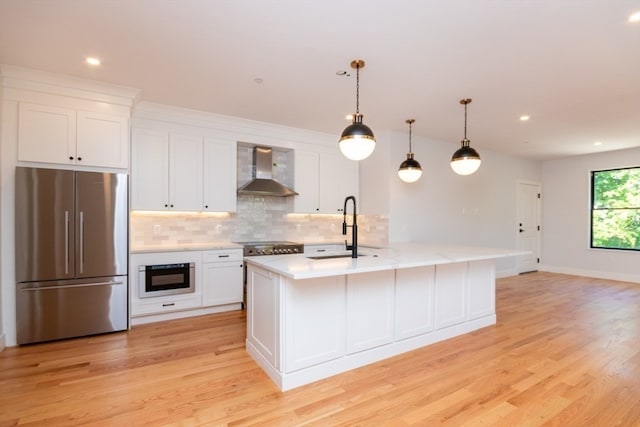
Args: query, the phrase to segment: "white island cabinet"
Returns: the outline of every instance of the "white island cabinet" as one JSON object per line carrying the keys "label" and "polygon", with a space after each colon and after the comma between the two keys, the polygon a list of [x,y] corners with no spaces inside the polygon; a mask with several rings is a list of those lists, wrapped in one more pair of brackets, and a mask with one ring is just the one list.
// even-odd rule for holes
{"label": "white island cabinet", "polygon": [[407,244],[385,249],[363,249],[358,259],[342,258],[311,259],[305,254],[247,258],[247,351],[283,391],[293,388],[389,357],[484,327],[495,324],[495,258],[517,255],[516,251],[494,249],[415,245]]}

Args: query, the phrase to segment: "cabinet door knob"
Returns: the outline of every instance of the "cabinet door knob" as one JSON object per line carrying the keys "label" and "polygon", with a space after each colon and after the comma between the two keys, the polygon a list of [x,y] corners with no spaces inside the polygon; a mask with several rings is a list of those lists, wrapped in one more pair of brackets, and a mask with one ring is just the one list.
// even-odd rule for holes
{"label": "cabinet door knob", "polygon": [[73,160],[75,158],[73,156],[69,156],[69,160]]}
{"label": "cabinet door knob", "polygon": [[205,205],[205,209],[208,209],[208,205]]}
{"label": "cabinet door knob", "polygon": [[82,161],[82,158],[80,157],[77,158],[78,161]]}
{"label": "cabinet door knob", "polygon": [[168,207],[168,204],[165,204],[164,207]]}
{"label": "cabinet door knob", "polygon": [[170,207],[173,208],[174,206],[175,205],[171,204]]}

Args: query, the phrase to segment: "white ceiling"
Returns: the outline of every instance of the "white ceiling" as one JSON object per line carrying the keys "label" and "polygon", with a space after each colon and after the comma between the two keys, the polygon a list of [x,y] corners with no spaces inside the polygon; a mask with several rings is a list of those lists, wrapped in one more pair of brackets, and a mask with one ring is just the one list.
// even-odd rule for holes
{"label": "white ceiling", "polygon": [[[408,131],[405,120],[414,117],[413,134],[457,143],[463,138],[464,110],[458,100],[472,97],[468,112],[468,137],[481,154],[483,148],[539,159],[544,159],[640,146],[640,23],[627,22],[630,13],[640,10],[640,0],[175,0],[0,0],[0,62],[139,88],[144,100],[233,116],[339,134],[348,123],[344,116],[355,111],[355,73],[349,65],[353,59],[362,58],[367,64],[360,74],[360,111],[374,132],[389,130]],[[82,61],[92,54],[104,62],[92,69]],[[351,77],[335,75],[340,69],[352,72]],[[523,113],[532,116],[529,122],[518,121]]]}

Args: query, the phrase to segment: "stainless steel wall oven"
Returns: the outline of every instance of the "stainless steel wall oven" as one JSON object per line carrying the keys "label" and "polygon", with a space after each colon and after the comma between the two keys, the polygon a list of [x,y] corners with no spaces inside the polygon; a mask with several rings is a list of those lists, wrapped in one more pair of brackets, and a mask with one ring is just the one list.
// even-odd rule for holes
{"label": "stainless steel wall oven", "polygon": [[191,262],[189,263],[178,263],[151,265],[143,265],[139,266],[139,298],[145,298],[178,294],[191,293],[195,292],[195,263]]}

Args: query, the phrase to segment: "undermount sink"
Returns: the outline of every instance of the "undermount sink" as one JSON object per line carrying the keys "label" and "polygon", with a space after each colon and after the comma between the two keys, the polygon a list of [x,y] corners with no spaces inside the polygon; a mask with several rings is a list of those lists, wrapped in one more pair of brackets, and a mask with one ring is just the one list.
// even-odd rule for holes
{"label": "undermount sink", "polygon": [[[352,256],[350,253],[348,254],[331,254],[325,255],[309,256],[306,258],[310,259],[317,260],[327,259],[344,258],[351,258]],[[359,254],[358,257],[368,256],[366,254]]]}

